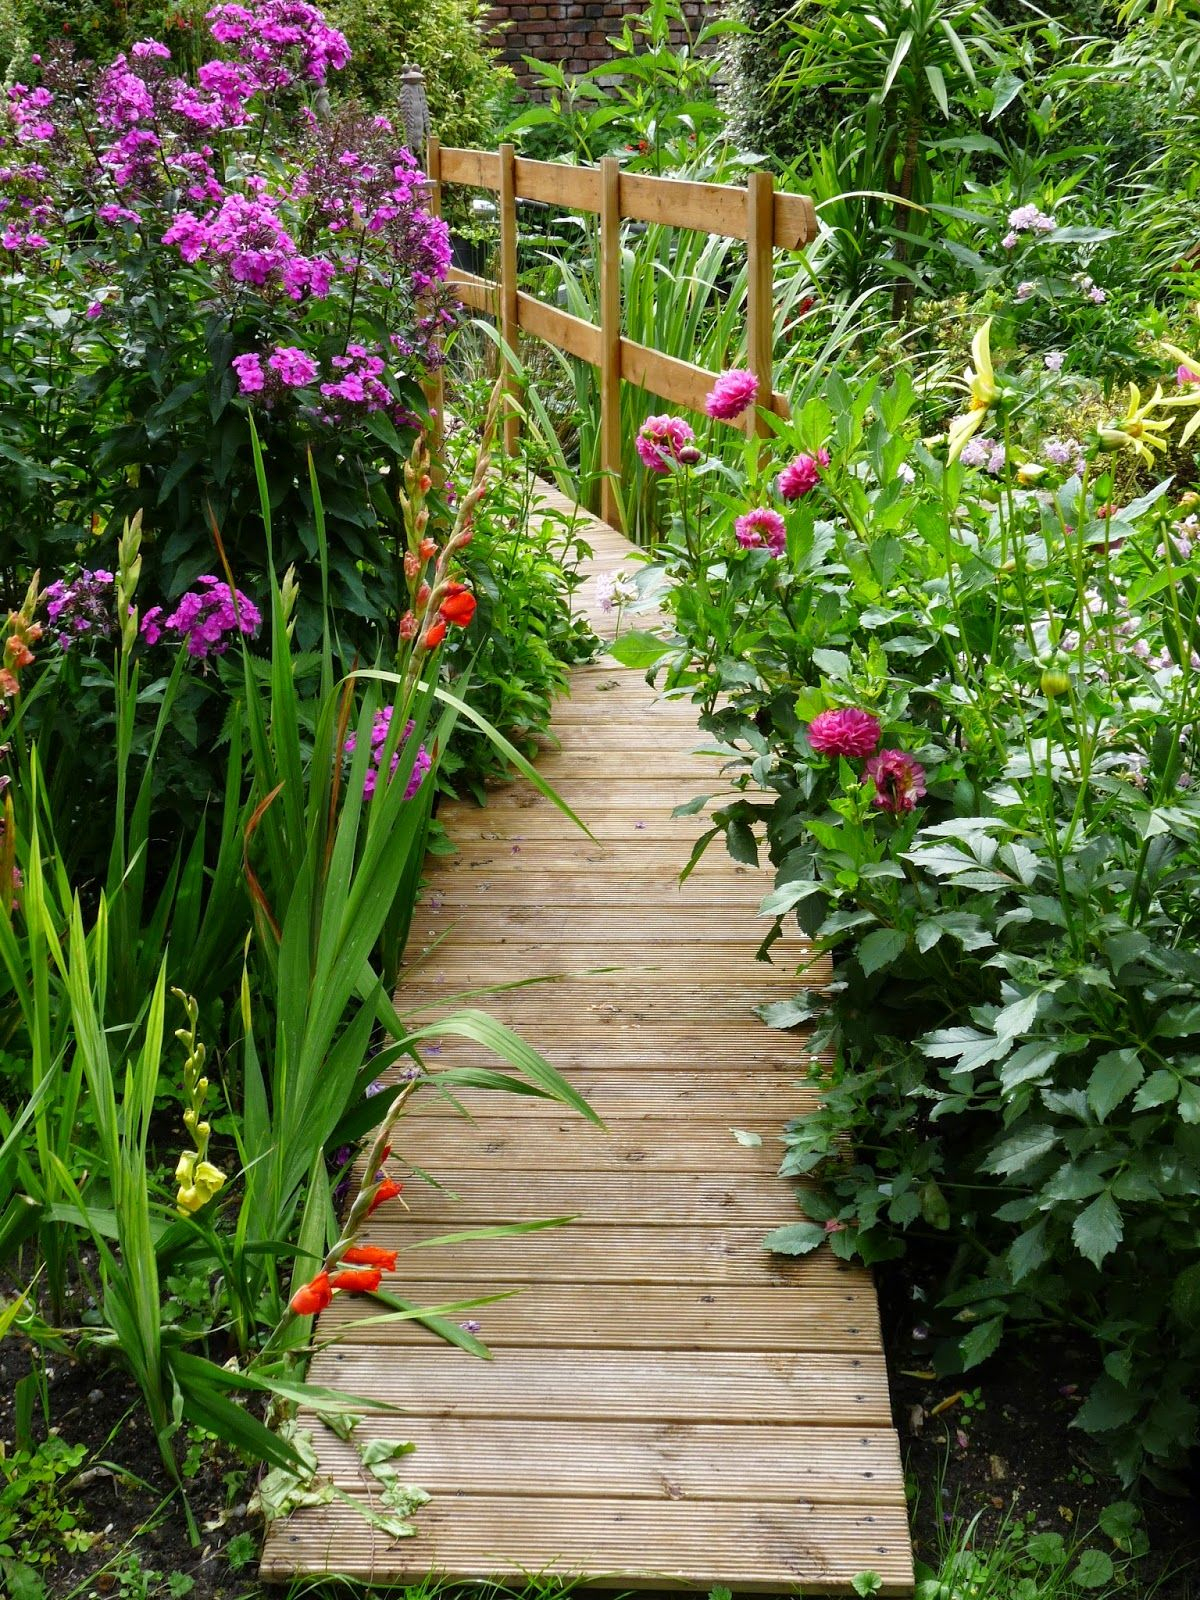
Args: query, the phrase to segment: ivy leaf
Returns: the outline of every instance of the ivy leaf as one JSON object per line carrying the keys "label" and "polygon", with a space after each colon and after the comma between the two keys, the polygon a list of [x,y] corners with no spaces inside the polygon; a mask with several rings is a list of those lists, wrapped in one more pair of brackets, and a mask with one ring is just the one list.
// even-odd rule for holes
{"label": "ivy leaf", "polygon": [[824,1227],[811,1223],[799,1223],[782,1226],[768,1233],[763,1240],[763,1248],[774,1253],[793,1255],[806,1255],[816,1249],[824,1242],[826,1235]]}
{"label": "ivy leaf", "polygon": [[1125,1048],[1107,1053],[1098,1060],[1090,1076],[1087,1091],[1088,1102],[1099,1123],[1104,1123],[1108,1115],[1143,1081],[1144,1069],[1135,1049]]}
{"label": "ivy leaf", "polygon": [[964,1371],[981,1363],[996,1351],[1001,1341],[1004,1329],[1004,1316],[999,1316],[985,1320],[974,1327],[958,1342]]}
{"label": "ivy leaf", "polygon": [[1078,1250],[1098,1267],[1105,1258],[1114,1251],[1123,1238],[1123,1221],[1120,1211],[1109,1192],[1101,1193],[1076,1219],[1072,1227],[1072,1238]]}

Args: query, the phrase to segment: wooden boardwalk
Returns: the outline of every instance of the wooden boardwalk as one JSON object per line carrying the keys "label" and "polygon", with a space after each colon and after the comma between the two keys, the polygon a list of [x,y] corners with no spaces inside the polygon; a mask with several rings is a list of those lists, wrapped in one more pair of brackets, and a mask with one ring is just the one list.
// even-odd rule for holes
{"label": "wooden boardwalk", "polygon": [[[408,1182],[409,1211],[379,1213],[369,1240],[390,1247],[484,1223],[572,1214],[579,1220],[561,1229],[410,1254],[404,1297],[434,1306],[519,1286],[521,1294],[475,1311],[495,1360],[485,1363],[445,1345],[414,1323],[360,1327],[371,1303],[339,1296],[317,1330],[340,1341],[314,1358],[311,1380],[396,1403],[404,1412],[364,1418],[358,1437],[414,1440],[406,1474],[434,1497],[416,1516],[417,1537],[394,1542],[359,1516],[352,1499],[370,1494],[355,1451],[310,1417],[322,1466],[343,1496],[299,1512],[269,1530],[261,1573],[268,1580],[333,1573],[380,1582],[410,1582],[431,1571],[464,1579],[555,1571],[607,1588],[728,1587],[770,1593],[845,1594],[857,1572],[877,1571],[888,1595],[912,1589],[911,1549],[872,1280],[824,1252],[796,1261],[763,1252],[764,1229],[800,1217],[790,1187],[777,1177],[782,1122],[812,1105],[803,1040],[764,1028],[752,1007],[794,992],[797,953],[776,945],[774,967],[752,960],[765,926],[754,915],[768,878],[731,862],[719,842],[681,890],[677,878],[702,820],[670,817],[674,805],[721,787],[715,759],[689,753],[702,741],[687,702],[658,702],[641,675],[604,662],[578,671],[541,770],[593,830],[594,845],[524,782],[499,791],[485,810],[454,804],[440,813],[460,853],[431,863],[402,1004],[449,1007],[457,990],[549,974],[569,976],[476,1001],[538,1046],[604,1116],[603,1131],[545,1101],[486,1093],[465,1095],[471,1122],[431,1095],[401,1128],[403,1151],[445,1187]],[[596,573],[628,561],[630,546],[607,526],[586,519]],[[447,1037],[440,1063],[486,1062],[485,1052]],[[594,613],[596,630],[611,633],[613,618]],[[732,1129],[761,1136],[761,1145],[739,1142]]]}

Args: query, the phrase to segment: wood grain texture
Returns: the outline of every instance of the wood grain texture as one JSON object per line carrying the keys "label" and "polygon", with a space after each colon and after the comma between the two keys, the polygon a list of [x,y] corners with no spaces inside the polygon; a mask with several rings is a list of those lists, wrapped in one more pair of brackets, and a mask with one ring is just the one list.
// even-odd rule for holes
{"label": "wood grain texture", "polygon": [[[778,1178],[784,1123],[816,1108],[824,1067],[802,1035],[766,1029],[754,1008],[830,980],[829,965],[794,934],[754,961],[769,922],[756,914],[772,875],[731,862],[719,843],[682,887],[677,877],[707,819],[670,813],[693,795],[727,788],[686,703],[657,701],[641,677],[603,660],[577,671],[538,767],[593,831],[590,838],[525,782],[498,787],[485,810],[450,802],[439,813],[457,853],[430,860],[396,1004],[433,1031],[421,1048],[428,1077],[396,1131],[389,1171],[405,1180],[403,1196],[368,1219],[363,1240],[399,1252],[400,1272],[386,1284],[411,1307],[469,1306],[491,1360],[450,1347],[419,1320],[389,1321],[373,1299],[339,1294],[318,1323],[311,1381],[394,1408],[366,1410],[349,1444],[304,1412],[332,1498],[269,1528],[261,1574],[272,1581],[331,1573],[388,1584],[411,1582],[434,1570],[460,1581],[554,1571],[598,1588],[844,1594],[865,1568],[880,1573],[887,1596],[912,1590],[911,1550],[872,1279],[824,1250],[793,1258],[764,1250],[765,1231],[804,1219],[805,1187]],[[463,1003],[487,1010],[543,1052],[604,1118],[599,1128],[554,1102],[475,1089],[437,1093],[441,1072],[501,1065],[473,1040],[436,1031],[437,1019]],[[434,1497],[415,1517],[415,1538],[395,1540],[365,1519],[379,1491],[357,1451],[368,1440],[413,1441],[402,1472]],[[584,519],[599,573],[628,560],[629,547],[609,529]],[[507,1237],[452,1238],[470,1229],[556,1217],[567,1224]],[[579,597],[602,634],[614,629],[586,583]],[[546,184],[540,165],[516,163],[518,181]],[[575,510],[547,488],[543,503],[571,516]],[[448,152],[451,169],[492,176]]]}

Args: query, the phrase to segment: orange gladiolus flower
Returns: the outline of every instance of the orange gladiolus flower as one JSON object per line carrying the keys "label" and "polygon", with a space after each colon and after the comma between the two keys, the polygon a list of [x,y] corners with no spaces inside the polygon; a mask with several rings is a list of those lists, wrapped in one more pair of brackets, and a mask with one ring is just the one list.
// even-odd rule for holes
{"label": "orange gladiolus flower", "polygon": [[380,1205],[397,1196],[401,1193],[403,1185],[395,1180],[386,1177],[379,1185],[377,1190],[370,1203],[368,1210],[368,1215],[372,1214]]}
{"label": "orange gladiolus flower", "polygon": [[449,583],[446,594],[439,607],[439,616],[447,622],[465,627],[471,620],[475,612],[477,603],[474,595],[461,584]]}
{"label": "orange gladiolus flower", "polygon": [[341,1258],[343,1262],[352,1265],[376,1267],[386,1272],[396,1272],[398,1251],[371,1245],[358,1245],[347,1249]]}
{"label": "orange gladiolus flower", "polygon": [[343,1271],[335,1273],[328,1279],[333,1288],[354,1293],[367,1293],[375,1291],[380,1287],[382,1272],[378,1266],[361,1270]]}
{"label": "orange gladiolus flower", "polygon": [[291,1308],[297,1315],[314,1315],[328,1306],[332,1302],[333,1294],[328,1273],[322,1270],[309,1282],[296,1291],[291,1300]]}

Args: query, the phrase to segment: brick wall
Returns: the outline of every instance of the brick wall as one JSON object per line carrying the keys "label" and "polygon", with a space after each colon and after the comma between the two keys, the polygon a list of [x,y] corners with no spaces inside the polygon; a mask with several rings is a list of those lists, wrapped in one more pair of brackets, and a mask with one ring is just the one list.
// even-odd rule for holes
{"label": "brick wall", "polygon": [[[606,39],[621,32],[623,17],[637,14],[641,8],[616,0],[495,0],[489,12],[489,23],[496,32],[495,40],[522,85],[530,87],[529,75],[522,58],[526,55],[561,63],[568,72],[579,73],[612,58]],[[717,5],[701,0],[684,0],[683,7],[694,34]]]}

